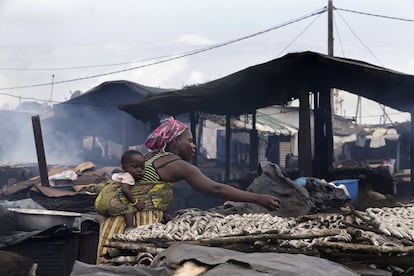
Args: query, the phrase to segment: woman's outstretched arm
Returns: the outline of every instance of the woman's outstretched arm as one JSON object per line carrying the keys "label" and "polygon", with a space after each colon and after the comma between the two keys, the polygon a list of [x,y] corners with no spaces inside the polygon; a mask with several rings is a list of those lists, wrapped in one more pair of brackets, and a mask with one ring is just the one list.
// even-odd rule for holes
{"label": "woman's outstretched arm", "polygon": [[199,168],[183,160],[178,160],[169,164],[160,170],[164,175],[165,173],[168,178],[174,179],[174,181],[185,180],[195,190],[204,193],[224,198],[229,200],[255,203],[272,210],[279,208],[280,201],[277,197],[265,194],[260,194],[244,191],[225,184],[214,181],[202,173]]}

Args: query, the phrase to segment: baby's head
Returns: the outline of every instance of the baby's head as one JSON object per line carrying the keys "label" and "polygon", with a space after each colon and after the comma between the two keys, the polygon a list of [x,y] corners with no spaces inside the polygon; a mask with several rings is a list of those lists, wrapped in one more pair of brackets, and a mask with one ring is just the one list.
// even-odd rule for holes
{"label": "baby's head", "polygon": [[126,172],[130,173],[135,180],[137,181],[143,177],[144,175],[144,157],[142,153],[138,151],[134,150],[128,150],[122,155],[121,160],[122,169]]}

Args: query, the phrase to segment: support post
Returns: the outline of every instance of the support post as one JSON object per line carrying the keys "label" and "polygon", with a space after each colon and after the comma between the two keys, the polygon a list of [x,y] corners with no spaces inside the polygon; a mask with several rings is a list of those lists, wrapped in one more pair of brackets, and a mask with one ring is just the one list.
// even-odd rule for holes
{"label": "support post", "polygon": [[227,115],[226,116],[226,138],[226,153],[225,168],[224,181],[226,184],[229,180],[231,164],[231,119],[231,115],[229,114]]}
{"label": "support post", "polygon": [[414,110],[413,108],[410,112],[411,117],[410,128],[410,178],[411,194],[414,194],[414,170]]}
{"label": "support post", "polygon": [[298,135],[299,165],[299,172],[300,176],[312,176],[312,158],[311,141],[310,120],[310,116],[309,95],[307,90],[302,89],[299,98],[300,102],[299,109],[299,130]]}
{"label": "support post", "polygon": [[[196,116],[195,112],[190,112],[190,129],[193,136],[193,140],[194,142],[197,141],[196,126]],[[196,165],[198,164],[198,151],[196,150],[195,154],[192,161],[193,164]]]}
{"label": "support post", "polygon": [[202,144],[203,129],[204,123],[204,119],[202,115],[202,114],[199,113],[198,120],[198,131],[196,137],[197,137],[196,144],[196,149],[197,157],[200,153],[200,152]]}
{"label": "support post", "polygon": [[252,112],[252,128],[250,132],[250,143],[249,162],[249,167],[250,171],[254,171],[257,169],[258,161],[258,149],[259,145],[258,140],[258,133],[256,127],[256,112],[255,110],[253,114]]}
{"label": "support post", "polygon": [[37,155],[38,164],[40,177],[42,186],[48,187],[50,186],[48,178],[48,172],[46,160],[45,155],[43,140],[40,122],[40,118],[37,114],[36,116],[32,116],[32,121],[34,136]]}
{"label": "support post", "polygon": [[322,178],[322,167],[321,165],[323,162],[326,144],[325,139],[324,119],[323,112],[323,107],[321,101],[321,92],[314,92],[313,97],[314,95],[314,110],[313,114],[314,120],[314,147],[313,170],[313,176]]}
{"label": "support post", "polygon": [[328,54],[329,56],[333,56],[334,52],[334,46],[333,27],[333,5],[332,0],[329,0],[328,3]]}

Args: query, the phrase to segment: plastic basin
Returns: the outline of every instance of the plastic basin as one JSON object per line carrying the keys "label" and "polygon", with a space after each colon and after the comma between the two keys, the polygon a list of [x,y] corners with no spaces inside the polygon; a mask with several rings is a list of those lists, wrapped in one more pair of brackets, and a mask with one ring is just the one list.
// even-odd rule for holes
{"label": "plastic basin", "polygon": [[331,181],[331,182],[338,186],[338,185],[343,184],[347,189],[349,194],[352,201],[354,201],[356,200],[358,195],[359,179],[341,179],[343,180],[339,180]]}

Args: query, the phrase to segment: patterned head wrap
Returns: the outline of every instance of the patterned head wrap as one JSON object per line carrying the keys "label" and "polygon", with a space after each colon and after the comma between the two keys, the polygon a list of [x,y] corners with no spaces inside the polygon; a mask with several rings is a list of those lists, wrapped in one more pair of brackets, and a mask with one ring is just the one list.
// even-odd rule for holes
{"label": "patterned head wrap", "polygon": [[149,149],[153,150],[157,150],[160,152],[165,152],[166,145],[175,139],[183,133],[188,127],[183,123],[178,120],[174,119],[172,116],[163,120],[158,128],[155,129],[148,137],[145,142],[145,144]]}

